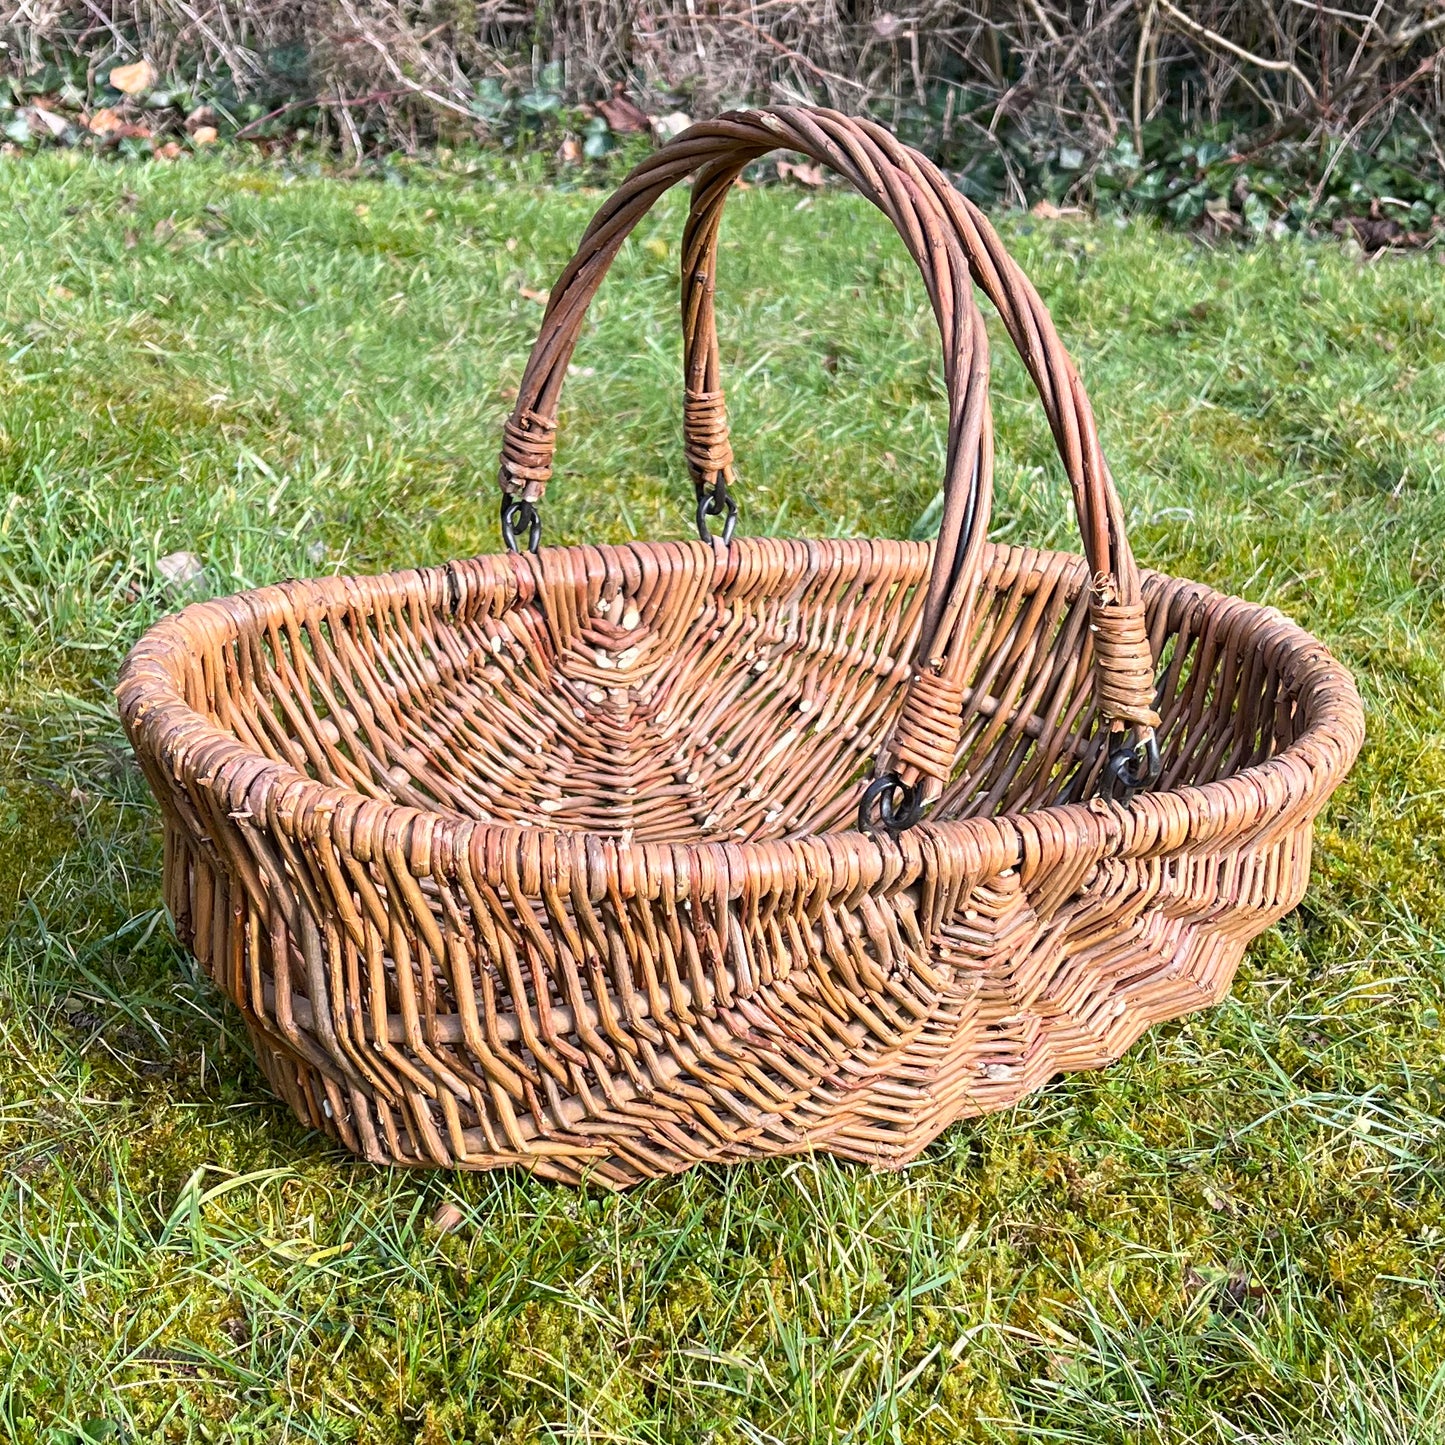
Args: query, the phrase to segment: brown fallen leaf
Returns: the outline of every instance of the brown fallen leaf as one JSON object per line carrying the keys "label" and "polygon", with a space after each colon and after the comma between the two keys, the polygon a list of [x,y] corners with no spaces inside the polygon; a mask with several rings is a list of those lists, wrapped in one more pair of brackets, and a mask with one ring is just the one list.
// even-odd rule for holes
{"label": "brown fallen leaf", "polygon": [[191,134],[192,143],[198,146],[206,146],[215,143],[218,138],[218,130],[213,126],[206,125],[197,127]]}
{"label": "brown fallen leaf", "polygon": [[777,173],[780,179],[785,180],[791,179],[809,188],[819,188],[826,184],[821,164],[795,163],[780,159],[776,164]]}
{"label": "brown fallen leaf", "polygon": [[623,94],[623,85],[619,82],[614,85],[613,94],[609,99],[597,102],[596,107],[612,132],[620,134],[643,133],[650,129],[649,119],[645,113]]}
{"label": "brown fallen leaf", "polygon": [[1045,199],[1041,199],[1030,210],[1029,214],[1038,219],[1056,220],[1066,216],[1078,215],[1082,213],[1080,207],[1060,207]]}
{"label": "brown fallen leaf", "polygon": [[169,141],[156,148],[155,157],[166,160],[174,160],[182,154],[182,147],[176,141]]}
{"label": "brown fallen leaf", "polygon": [[127,95],[136,95],[154,88],[157,76],[154,68],[147,59],[142,59],[131,64],[113,68],[109,73],[108,82],[112,87]]}
{"label": "brown fallen leaf", "polygon": [[178,591],[188,591],[196,588],[204,583],[206,575],[203,562],[194,552],[180,551],[163,556],[156,564],[157,570],[169,590]]}
{"label": "brown fallen leaf", "polygon": [[116,142],[127,139],[147,139],[153,136],[152,128],[144,124],[122,121],[121,123],[100,133],[99,138],[107,142]]}
{"label": "brown fallen leaf", "polygon": [[121,129],[125,122],[114,109],[106,107],[97,110],[86,119],[86,127],[94,134],[101,136],[109,135]]}
{"label": "brown fallen leaf", "polygon": [[54,138],[58,139],[64,136],[69,128],[70,122],[65,118],[36,104],[26,114],[37,126],[42,127]]}
{"label": "brown fallen leaf", "polygon": [[580,163],[583,157],[582,147],[575,137],[568,136],[563,141],[559,149],[559,158],[564,165],[575,165]]}
{"label": "brown fallen leaf", "polygon": [[1243,1308],[1251,1301],[1267,1298],[1268,1290],[1260,1281],[1251,1278],[1244,1270],[1235,1269],[1230,1272],[1224,1288],[1224,1296],[1234,1308]]}
{"label": "brown fallen leaf", "polygon": [[535,289],[524,285],[519,288],[519,294],[525,299],[544,306],[549,303],[550,297],[549,289]]}
{"label": "brown fallen leaf", "polygon": [[453,1232],[464,1223],[465,1217],[457,1204],[445,1200],[435,1211],[431,1220],[434,1231],[443,1234]]}
{"label": "brown fallen leaf", "polygon": [[650,117],[650,122],[653,132],[660,143],[669,142],[692,125],[692,117],[685,112],[676,111],[666,115]]}
{"label": "brown fallen leaf", "polygon": [[1236,1217],[1241,1211],[1240,1206],[1233,1196],[1206,1182],[1201,1189],[1206,1202],[1213,1211]]}

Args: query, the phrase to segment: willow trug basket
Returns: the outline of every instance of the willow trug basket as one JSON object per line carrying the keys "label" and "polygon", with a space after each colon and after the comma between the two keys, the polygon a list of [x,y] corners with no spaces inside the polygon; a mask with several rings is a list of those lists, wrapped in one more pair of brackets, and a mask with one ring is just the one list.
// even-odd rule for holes
{"label": "willow trug basket", "polygon": [[[126,661],[118,687],[121,715],[164,815],[166,898],[180,938],[241,1011],[269,1080],[302,1119],[374,1162],[479,1169],[516,1163],[551,1178],[618,1186],[712,1161],[819,1149],[880,1166],[905,1164],[954,1119],[1007,1105],[1055,1074],[1112,1062],[1150,1025],[1220,999],[1248,942],[1293,906],[1305,890],[1313,820],[1362,744],[1362,712],[1352,680],[1321,645],[1276,612],[1135,567],[1087,398],[1041,301],[981,214],[927,161],[876,126],[827,111],[780,107],[696,124],[639,166],[597,215],[551,295],[505,436],[501,472],[506,553],[382,576],[291,582],[189,607],[150,630]],[[922,272],[940,329],[950,407],[942,525],[937,543],[739,537],[712,300],[721,209],[742,168],[781,147],[826,163],[890,217]],[[699,541],[536,549],[560,389],[589,302],[624,239],[663,191],[695,178],[683,249],[686,459],[695,485]],[[990,298],[1037,386],[1076,501],[1083,557],[987,543],[993,457],[986,340],[973,285]]]}

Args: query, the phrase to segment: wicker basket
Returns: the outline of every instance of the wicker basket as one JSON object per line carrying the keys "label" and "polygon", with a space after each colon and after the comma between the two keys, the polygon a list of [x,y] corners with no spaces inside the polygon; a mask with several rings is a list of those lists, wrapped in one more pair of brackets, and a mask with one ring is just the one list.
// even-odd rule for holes
{"label": "wicker basket", "polygon": [[[1322,646],[1276,612],[1136,568],[1087,400],[1043,306],[984,219],[930,164],[875,126],[824,111],[778,108],[696,125],[639,167],[597,215],[552,296],[506,432],[502,468],[504,534],[530,533],[531,549],[385,576],[292,582],[189,608],[152,629],[127,660],[117,689],[126,726],[165,816],[165,895],[180,937],[242,1012],[269,1080],[304,1120],[374,1162],[478,1169],[516,1163],[552,1178],[619,1186],[707,1161],[820,1149],[881,1166],[905,1164],[954,1119],[1007,1105],[1057,1073],[1111,1062],[1150,1025],[1220,999],[1247,944],[1302,897],[1314,817],[1359,751],[1363,714],[1351,679]],[[943,520],[939,541],[738,539],[712,301],[720,211],[741,168],[779,146],[828,164],[889,215],[923,272],[942,334],[950,406]],[[685,435],[701,533],[721,517],[726,539],[535,550],[560,386],[588,304],[623,239],[662,191],[689,175],[696,178],[684,243]],[[971,282],[987,293],[1035,379],[1076,498],[1084,557],[986,543],[992,460],[987,348]]]}

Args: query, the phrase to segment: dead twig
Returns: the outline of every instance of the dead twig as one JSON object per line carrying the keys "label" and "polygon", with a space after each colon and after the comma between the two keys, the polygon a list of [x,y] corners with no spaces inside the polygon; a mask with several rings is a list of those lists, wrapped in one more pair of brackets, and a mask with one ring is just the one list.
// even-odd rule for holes
{"label": "dead twig", "polygon": [[1158,7],[1189,33],[1255,67],[1266,71],[1289,74],[1298,83],[1313,105],[1318,106],[1318,93],[1308,78],[1292,60],[1267,58],[1257,55],[1197,21],[1166,0],[1156,0]]}
{"label": "dead twig", "polygon": [[1403,91],[1445,62],[1445,48],[1434,55],[1423,60],[1410,75],[1385,92],[1354,124],[1335,150],[1311,193],[1310,210],[1318,206],[1329,180],[1341,157],[1345,155],[1358,135],[1371,120]]}
{"label": "dead twig", "polygon": [[698,16],[690,14],[684,16],[663,14],[653,17],[665,23],[678,23],[689,21],[695,25],[701,22],[709,25],[728,24],[741,27],[752,33],[765,44],[793,63],[800,65],[810,73],[821,79],[852,88],[867,95],[869,88],[855,79],[824,69],[804,55],[789,47],[758,25],[740,16],[719,13],[711,15]]}
{"label": "dead twig", "polygon": [[[1442,0],[1188,0],[996,0],[977,5],[948,0],[855,0],[546,0],[476,0],[442,8],[407,0],[0,0],[0,74],[32,75],[47,56],[74,56],[96,85],[118,59],[144,53],[167,80],[184,70],[186,84],[209,93],[223,76],[246,96],[264,95],[268,116],[244,128],[250,136],[279,109],[321,105],[346,137],[351,99],[381,95],[367,124],[380,122],[411,147],[471,114],[474,85],[495,76],[510,88],[537,87],[543,59],[562,63],[568,100],[591,100],[624,81],[648,109],[673,109],[684,94],[691,114],[705,114],[730,101],[818,94],[841,110],[883,117],[909,109],[930,129],[941,114],[941,146],[960,133],[962,110],[993,116],[992,131],[1002,150],[1045,150],[1094,131],[1112,138],[1129,130],[1142,154],[1144,125],[1162,109],[1177,110],[1185,125],[1264,105],[1271,129],[1282,126],[1319,138],[1358,134],[1387,92],[1434,140],[1445,121],[1445,95],[1418,71],[1445,39]],[[299,84],[276,71],[271,56],[305,54],[308,78]]]}
{"label": "dead twig", "polygon": [[351,98],[317,96],[283,105],[244,126],[235,133],[237,139],[246,137],[250,132],[283,115],[297,111],[319,107],[359,108],[384,103],[409,92],[394,89],[374,92],[361,97]]}
{"label": "dead twig", "polygon": [[1145,60],[1157,11],[1155,0],[1150,0],[1141,27],[1137,46],[1133,81],[1132,114],[1133,140],[1135,151],[1141,161],[1145,158],[1142,134],[1142,86]]}

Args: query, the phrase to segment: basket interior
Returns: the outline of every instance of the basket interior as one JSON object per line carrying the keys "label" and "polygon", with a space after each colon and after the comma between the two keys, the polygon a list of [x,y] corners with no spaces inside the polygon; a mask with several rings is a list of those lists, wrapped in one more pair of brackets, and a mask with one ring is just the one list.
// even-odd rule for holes
{"label": "basket interior", "polygon": [[[287,586],[249,596],[255,624],[208,630],[190,672],[187,701],[253,750],[323,782],[374,797],[476,819],[674,842],[811,834],[852,827],[873,754],[903,700],[929,558],[928,544],[740,541],[728,569],[702,544],[646,544],[612,549],[556,549],[522,561],[487,557],[438,571]],[[1103,751],[1092,704],[1083,559],[1000,546],[990,551],[976,606],[968,715],[952,782],[933,815],[943,818],[1033,809],[1090,795]],[[1304,727],[1297,698],[1259,638],[1276,615],[1240,602],[1222,610],[1208,589],[1151,574],[1145,582],[1156,659],[1165,787],[1225,777],[1286,747]]]}

